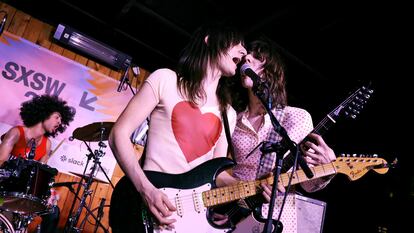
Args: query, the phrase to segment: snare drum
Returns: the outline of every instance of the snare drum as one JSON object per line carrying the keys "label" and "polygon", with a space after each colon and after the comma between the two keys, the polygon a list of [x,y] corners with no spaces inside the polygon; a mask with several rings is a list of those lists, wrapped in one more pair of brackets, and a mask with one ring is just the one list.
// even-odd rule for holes
{"label": "snare drum", "polygon": [[0,205],[0,209],[26,215],[41,213],[47,210],[47,200],[50,195],[50,189],[53,185],[54,179],[57,173],[57,169],[33,160],[28,160],[20,158],[6,161],[2,168],[3,169],[11,172],[10,176],[2,179],[0,182],[0,195],[3,199],[3,203]]}

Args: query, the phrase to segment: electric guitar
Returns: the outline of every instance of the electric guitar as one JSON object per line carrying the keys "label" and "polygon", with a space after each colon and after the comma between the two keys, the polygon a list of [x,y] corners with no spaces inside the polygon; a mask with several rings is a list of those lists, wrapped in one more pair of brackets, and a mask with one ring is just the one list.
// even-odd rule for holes
{"label": "electric guitar", "polygon": [[[177,220],[174,224],[173,232],[181,233],[203,232],[229,232],[233,230],[228,228],[221,229],[212,222],[213,213],[211,207],[231,202],[255,195],[261,192],[261,183],[266,183],[270,185],[273,183],[273,177],[269,177],[265,179],[249,181],[244,181],[234,185],[218,188],[214,188],[215,178],[221,171],[235,164],[233,161],[227,158],[217,158],[206,162],[185,173],[179,174],[169,174],[152,171],[145,171],[146,176],[154,185],[165,193],[177,209],[171,217]],[[170,229],[159,228],[131,181],[125,175],[117,184],[112,195],[109,217],[111,227],[119,231],[128,232],[155,232],[159,233],[164,232],[172,232]],[[384,159],[378,158],[350,158],[338,158],[334,162],[310,168],[315,175],[310,179],[315,179],[321,177],[339,173],[345,174],[352,180],[358,179],[371,169],[379,173],[383,174],[388,171],[388,164]],[[281,174],[278,181],[286,187],[290,176],[292,176],[292,184],[297,184],[309,180],[301,169],[293,173],[285,173]]]}
{"label": "electric guitar", "polygon": [[[336,123],[341,120],[347,118],[356,119],[360,112],[371,97],[374,91],[368,86],[362,86],[352,93],[342,102],[324,117],[316,126],[311,133],[315,133],[322,136],[324,134]],[[228,216],[229,216],[229,221],[226,225],[234,226],[242,219],[250,215],[250,211],[245,208],[238,205],[238,203],[231,203],[231,204],[218,207],[213,211],[219,212]],[[291,169],[295,160],[295,155],[286,149],[279,152],[284,155],[284,157],[281,172],[284,173]],[[244,200],[250,209],[254,211],[259,210],[264,201],[263,195],[257,195],[247,198]],[[306,137],[298,144],[302,144],[310,140],[310,137]],[[256,216],[260,216],[262,214],[257,212],[258,213],[252,213]],[[301,154],[298,158],[304,158]],[[298,153],[302,153],[299,149]],[[305,160],[301,161],[298,162],[305,162]]]}
{"label": "electric guitar", "polygon": [[[361,155],[358,158],[357,155],[349,156],[351,155],[341,155],[341,157],[337,157],[337,159],[331,163],[313,167],[311,169],[315,176],[311,179],[307,178],[304,172],[301,170],[296,171],[293,175],[292,180],[292,184],[296,184],[338,173],[344,174],[348,176],[349,180],[354,181],[360,178],[370,170],[373,170],[379,174],[383,174],[387,173],[389,169],[395,166],[398,160],[394,160],[390,165],[384,159],[373,156]],[[262,217],[261,207],[258,211],[254,211],[246,217],[239,220],[237,224],[230,232],[234,233],[257,232],[262,232],[267,219]],[[292,172],[282,174],[279,178],[279,182],[282,183],[284,187],[286,187]],[[273,184],[273,177],[270,177],[256,182],[265,182],[263,183]],[[281,227],[283,228],[283,224],[279,223]],[[263,215],[267,217],[267,212]],[[256,184],[260,186],[260,183]],[[274,222],[278,222],[275,219]]]}

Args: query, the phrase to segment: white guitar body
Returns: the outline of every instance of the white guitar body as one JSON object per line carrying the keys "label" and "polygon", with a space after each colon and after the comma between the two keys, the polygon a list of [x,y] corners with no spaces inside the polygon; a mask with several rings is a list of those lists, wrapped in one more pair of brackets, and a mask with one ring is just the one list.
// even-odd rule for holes
{"label": "white guitar body", "polygon": [[263,232],[264,226],[264,224],[260,222],[257,221],[252,215],[249,215],[249,216],[238,223],[233,231],[230,232],[235,233],[259,233]]}
{"label": "white guitar body", "polygon": [[159,233],[193,233],[197,232],[214,233],[219,233],[228,232],[230,229],[217,229],[210,225],[207,219],[207,208],[203,205],[202,196],[202,192],[207,191],[211,189],[211,184],[206,184],[197,188],[189,189],[184,189],[164,188],[160,189],[167,195],[169,199],[176,207],[177,211],[173,212],[171,218],[178,220],[174,224],[174,229],[161,229],[157,227],[154,227],[154,232]]}

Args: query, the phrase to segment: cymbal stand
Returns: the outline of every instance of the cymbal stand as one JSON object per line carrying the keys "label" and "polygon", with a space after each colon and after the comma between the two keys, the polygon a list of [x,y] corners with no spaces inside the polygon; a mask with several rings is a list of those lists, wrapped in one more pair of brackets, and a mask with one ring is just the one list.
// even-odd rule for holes
{"label": "cymbal stand", "polygon": [[[104,198],[102,198],[100,204],[98,208],[98,214],[97,219],[99,222],[102,218],[104,213],[103,212],[103,207],[104,209],[106,199]],[[94,233],[96,233],[98,229],[99,225],[97,223],[95,226]]]}
{"label": "cymbal stand", "polygon": [[[101,223],[99,218],[95,216],[92,212],[86,205],[86,198],[94,191],[89,189],[93,181],[94,176],[98,171],[98,167],[99,167],[113,187],[114,187],[109,178],[105,172],[102,168],[100,164],[99,158],[104,156],[105,153],[103,152],[102,148],[105,148],[106,146],[102,141],[102,136],[104,132],[105,128],[101,128],[101,139],[99,143],[99,150],[95,150],[95,153],[93,153],[89,145],[84,141],[89,151],[88,160],[84,171],[83,176],[85,176],[86,171],[89,161],[92,157],[94,158],[93,163],[92,170],[89,175],[86,181],[86,184],[83,184],[84,188],[84,191],[79,204],[77,211],[72,215],[68,219],[65,229],[64,233],[78,233],[81,231],[83,223],[78,229],[76,226],[79,220],[79,218],[83,208],[85,208],[89,215],[90,215],[95,219],[96,223],[103,229],[105,233],[109,232]],[[79,193],[80,186],[79,184],[78,190],[76,196],[77,197]],[[74,210],[71,208],[70,214]],[[72,207],[73,207],[75,202],[73,202]],[[83,179],[81,177],[81,182]]]}
{"label": "cymbal stand", "polygon": [[[74,193],[75,199],[72,203],[69,213],[72,214],[76,201],[76,199],[81,199],[78,197],[81,189],[84,176],[82,176],[79,182],[79,184],[77,188],[76,193]],[[88,148],[90,152],[87,156],[88,159],[87,160],[83,174],[86,174],[86,171],[89,163],[92,157],[94,157],[94,156],[93,152],[89,149],[89,145],[84,141],[83,141],[86,145]],[[73,220],[71,215],[68,219],[68,220],[66,223],[64,232],[67,233],[69,233],[73,225],[72,224],[72,222]],[[68,228],[69,223],[71,226],[69,227]]]}

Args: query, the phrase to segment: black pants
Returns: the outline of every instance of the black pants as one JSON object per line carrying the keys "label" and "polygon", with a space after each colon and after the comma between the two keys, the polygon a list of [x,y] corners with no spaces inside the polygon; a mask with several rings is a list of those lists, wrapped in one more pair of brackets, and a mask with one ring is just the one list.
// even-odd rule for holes
{"label": "black pants", "polygon": [[59,206],[53,206],[49,213],[41,216],[42,218],[41,226],[40,227],[41,231],[39,232],[44,233],[56,233],[57,231],[57,226],[59,221],[60,211],[58,207]]}

